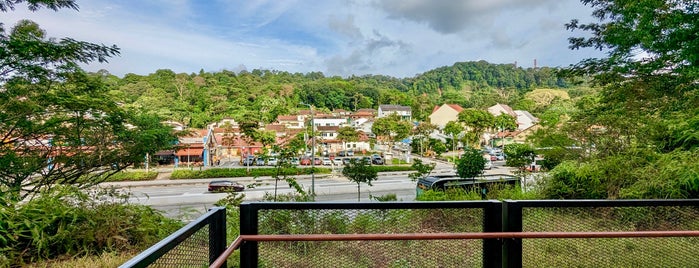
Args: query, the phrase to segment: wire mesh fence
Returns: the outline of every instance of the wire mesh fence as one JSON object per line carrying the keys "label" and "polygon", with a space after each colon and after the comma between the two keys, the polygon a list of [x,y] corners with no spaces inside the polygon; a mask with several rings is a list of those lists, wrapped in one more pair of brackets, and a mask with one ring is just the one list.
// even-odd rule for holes
{"label": "wire mesh fence", "polygon": [[221,207],[215,207],[208,212],[197,219],[166,238],[120,266],[125,268],[130,267],[207,267],[225,250],[226,235],[225,228],[225,208]]}
{"label": "wire mesh fence", "polygon": [[152,263],[147,267],[207,267],[209,263],[209,230],[208,226],[204,226],[193,234],[188,238]]}
{"label": "wire mesh fence", "polygon": [[[630,238],[526,239],[522,240],[522,267],[693,267],[699,267],[699,258],[694,251],[699,245],[699,237],[658,237],[656,238]],[[626,232],[649,231],[676,231],[699,230],[699,211],[696,206],[655,206],[647,204],[649,206],[613,207],[598,207],[594,206],[576,207],[526,207],[522,209],[522,232]]]}
{"label": "wire mesh fence", "polygon": [[[258,267],[483,267],[484,240],[475,239],[445,239],[443,240],[389,240],[335,241],[268,241],[258,242]],[[278,208],[258,209],[258,235],[299,234],[392,234],[484,232],[486,209],[482,207],[441,207],[437,206],[427,209],[423,207],[408,208],[404,204],[398,207],[382,203],[380,207],[358,208],[344,208],[312,207],[283,209]]]}

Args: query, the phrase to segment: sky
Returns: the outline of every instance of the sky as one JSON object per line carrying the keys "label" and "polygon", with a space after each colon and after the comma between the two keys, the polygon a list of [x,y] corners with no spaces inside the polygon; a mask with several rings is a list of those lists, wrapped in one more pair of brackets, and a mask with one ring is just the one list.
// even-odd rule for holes
{"label": "sky", "polygon": [[523,68],[533,67],[535,59],[538,66],[565,67],[587,58],[604,56],[601,52],[593,50],[569,50],[567,38],[585,34],[566,30],[564,24],[575,18],[583,22],[591,22],[591,8],[573,0],[117,0],[77,0],[79,11],[64,9],[57,12],[45,9],[30,13],[22,4],[13,11],[1,14],[0,20],[8,30],[20,19],[29,19],[38,23],[52,38],[70,37],[78,40],[118,46],[122,53],[105,64],[93,63],[82,67],[89,71],[105,70],[120,77],[128,73],[147,75],[159,69],[169,69],[177,73],[217,72],[224,70],[235,71],[261,69],[303,73],[322,72],[327,76],[386,75],[401,78],[412,77],[435,68],[452,65],[457,62],[484,60],[496,64],[514,63]]}

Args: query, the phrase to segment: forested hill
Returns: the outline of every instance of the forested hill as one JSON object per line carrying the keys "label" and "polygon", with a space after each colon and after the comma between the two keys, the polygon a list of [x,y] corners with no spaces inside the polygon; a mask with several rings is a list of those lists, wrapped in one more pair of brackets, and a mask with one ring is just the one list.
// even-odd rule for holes
{"label": "forested hill", "polygon": [[562,87],[566,87],[565,80],[556,77],[556,70],[548,67],[523,69],[517,67],[513,64],[491,64],[485,61],[480,61],[476,62],[460,62],[456,63],[452,66],[441,67],[424,73],[416,77],[413,83],[413,87],[420,92],[424,92],[428,93],[437,91],[439,89],[454,89],[458,90],[467,87],[476,89],[483,88],[505,88],[523,90],[528,90],[534,87],[547,87],[551,88]]}
{"label": "forested hill", "polygon": [[523,94],[537,88],[558,88],[567,86],[565,81],[556,77],[556,69],[549,68],[525,69],[509,64],[491,64],[484,61],[474,62],[461,62],[448,67],[441,67],[410,78],[397,78],[379,75],[352,76],[348,78],[326,77],[322,72],[313,72],[304,74],[265,70],[244,71],[237,73],[229,71],[177,74],[165,68],[145,76],[130,74],[120,78],[103,71],[96,73],[105,80],[115,100],[127,107],[152,111],[167,119],[185,123],[193,127],[203,127],[208,123],[226,117],[231,117],[240,121],[249,120],[273,122],[279,114],[288,114],[307,107],[299,103],[313,104],[319,110],[342,109],[352,111],[362,108],[376,108],[381,104],[394,104],[412,106],[415,119],[423,119],[428,116],[434,106],[446,103],[454,103],[466,107],[482,108],[498,103],[516,104]]}

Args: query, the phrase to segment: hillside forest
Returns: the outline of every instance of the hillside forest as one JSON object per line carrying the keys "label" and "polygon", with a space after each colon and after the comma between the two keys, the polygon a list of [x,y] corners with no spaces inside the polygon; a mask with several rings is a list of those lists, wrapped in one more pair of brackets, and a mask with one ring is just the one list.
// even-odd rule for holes
{"label": "hillside forest", "polygon": [[557,69],[548,67],[523,69],[510,64],[491,64],[484,61],[474,62],[461,62],[429,71],[411,78],[397,78],[379,75],[355,76],[344,78],[335,76],[327,78],[322,72],[298,73],[270,70],[258,70],[235,72],[224,70],[218,72],[176,73],[166,69],[157,70],[149,75],[126,74],[122,79],[104,71],[94,74],[102,77],[112,98],[126,107],[136,109],[147,109],[166,119],[199,128],[226,117],[242,121],[258,121],[266,124],[275,121],[278,115],[290,114],[304,107],[300,103],[310,104],[320,110],[330,111],[339,109],[353,111],[364,108],[376,108],[381,104],[392,104],[412,107],[414,118],[423,122],[435,106],[447,103],[458,104],[465,108],[483,108],[499,103],[506,103],[526,109],[544,109],[535,105],[540,99],[524,98],[527,94],[538,88],[555,89],[566,91],[573,91],[573,95],[580,94],[580,87],[572,87],[570,82],[557,76]]}

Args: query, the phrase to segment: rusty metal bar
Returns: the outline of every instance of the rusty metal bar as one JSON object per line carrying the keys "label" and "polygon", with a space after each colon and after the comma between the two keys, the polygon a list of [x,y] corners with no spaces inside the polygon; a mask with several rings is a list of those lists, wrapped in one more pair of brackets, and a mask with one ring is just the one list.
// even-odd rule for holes
{"label": "rusty metal bar", "polygon": [[238,236],[224,252],[217,258],[216,259],[209,267],[221,267],[226,261],[231,254],[237,249],[238,249],[243,242],[244,241],[242,236]]}
{"label": "rusty metal bar", "polygon": [[466,239],[522,239],[577,238],[649,238],[672,237],[699,237],[699,231],[639,231],[635,232],[504,232],[482,233],[415,233],[393,234],[319,234],[285,235],[240,235],[231,245],[210,267],[218,267],[245,241],[345,241],[368,240],[443,240]]}

